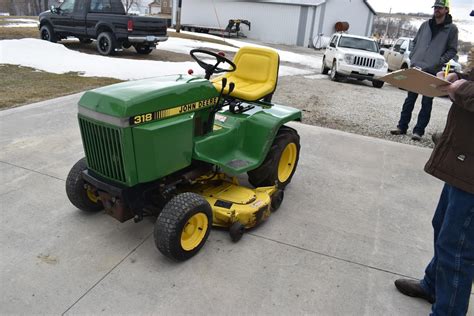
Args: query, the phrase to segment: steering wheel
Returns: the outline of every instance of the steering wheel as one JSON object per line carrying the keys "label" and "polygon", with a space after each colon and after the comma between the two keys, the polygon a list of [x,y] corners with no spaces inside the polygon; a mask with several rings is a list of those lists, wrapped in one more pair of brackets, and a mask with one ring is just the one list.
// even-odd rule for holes
{"label": "steering wheel", "polygon": [[[194,49],[190,51],[191,57],[204,69],[206,74],[204,79],[210,79],[211,75],[217,73],[230,72],[234,72],[236,69],[236,65],[230,60],[223,56],[218,54],[211,51],[200,49]],[[217,62],[213,65],[205,62],[200,59],[196,56],[196,53],[200,53],[204,54],[209,55],[215,58]],[[229,69],[224,69],[217,66],[222,63],[227,63],[232,67]]]}

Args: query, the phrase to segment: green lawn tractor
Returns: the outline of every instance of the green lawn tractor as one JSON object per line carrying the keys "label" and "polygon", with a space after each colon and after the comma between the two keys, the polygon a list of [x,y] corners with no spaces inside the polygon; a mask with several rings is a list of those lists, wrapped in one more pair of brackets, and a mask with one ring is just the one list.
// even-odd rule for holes
{"label": "green lawn tractor", "polygon": [[[299,136],[295,130],[283,124],[301,120],[301,112],[297,109],[270,103],[277,84],[279,63],[279,56],[273,49],[244,47],[237,52],[233,62],[222,54],[200,49],[193,49],[190,54],[205,71],[205,78],[190,74],[167,76],[117,84],[86,92],[79,102],[78,117],[85,156],[74,165],[68,175],[66,185],[67,196],[74,206],[84,211],[97,211],[105,209],[108,214],[123,222],[133,218],[137,222],[148,216],[158,216],[154,228],[154,237],[157,248],[166,256],[179,261],[186,260],[198,252],[207,240],[211,226],[227,228],[233,241],[239,240],[246,229],[252,228],[265,219],[281,205],[284,187],[289,184],[297,166],[300,148]],[[240,185],[237,176],[246,173],[253,188]],[[224,74],[211,79],[212,74]]]}

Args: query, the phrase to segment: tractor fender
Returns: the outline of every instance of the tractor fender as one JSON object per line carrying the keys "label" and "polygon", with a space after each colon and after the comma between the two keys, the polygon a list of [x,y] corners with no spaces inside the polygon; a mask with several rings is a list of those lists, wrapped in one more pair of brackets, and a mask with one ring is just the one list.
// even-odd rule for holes
{"label": "tractor fender", "polygon": [[263,108],[257,107],[246,112],[245,115],[236,115],[225,113],[221,122],[218,117],[215,122],[222,127],[221,129],[212,134],[195,141],[193,158],[199,160],[211,163],[220,167],[222,171],[230,175],[237,175],[255,169],[263,163],[281,126],[291,121],[301,121],[301,111],[293,108],[277,105],[267,108]]}

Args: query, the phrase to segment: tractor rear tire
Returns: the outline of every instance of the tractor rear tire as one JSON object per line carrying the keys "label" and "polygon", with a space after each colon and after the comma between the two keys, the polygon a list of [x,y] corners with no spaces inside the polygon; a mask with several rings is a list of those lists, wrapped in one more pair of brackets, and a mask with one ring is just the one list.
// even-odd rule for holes
{"label": "tractor rear tire", "polygon": [[98,197],[91,191],[85,188],[86,184],[82,177],[82,172],[87,169],[86,159],[82,158],[73,166],[69,173],[67,177],[66,184],[66,192],[69,199],[71,203],[79,209],[86,212],[96,212],[101,210],[104,208]]}
{"label": "tractor rear tire", "polygon": [[183,261],[188,259],[195,255],[204,245],[209,235],[212,223],[212,209],[208,202],[201,196],[195,193],[187,192],[173,197],[165,206],[158,217],[154,227],[154,235],[155,245],[162,254],[177,261]]}
{"label": "tractor rear tire", "polygon": [[277,184],[278,188],[282,190],[289,184],[296,170],[299,158],[300,146],[300,138],[296,130],[285,126],[282,126],[278,132],[268,153],[263,163],[258,168],[248,172],[249,181],[254,187],[271,186]]}

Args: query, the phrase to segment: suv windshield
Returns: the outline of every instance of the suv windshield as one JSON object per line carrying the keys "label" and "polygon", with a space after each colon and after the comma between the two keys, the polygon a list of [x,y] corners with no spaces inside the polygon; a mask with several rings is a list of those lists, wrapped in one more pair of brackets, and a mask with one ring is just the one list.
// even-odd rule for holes
{"label": "suv windshield", "polygon": [[339,47],[343,47],[356,49],[369,51],[374,52],[378,52],[377,45],[375,41],[374,41],[358,38],[341,36],[339,43]]}

